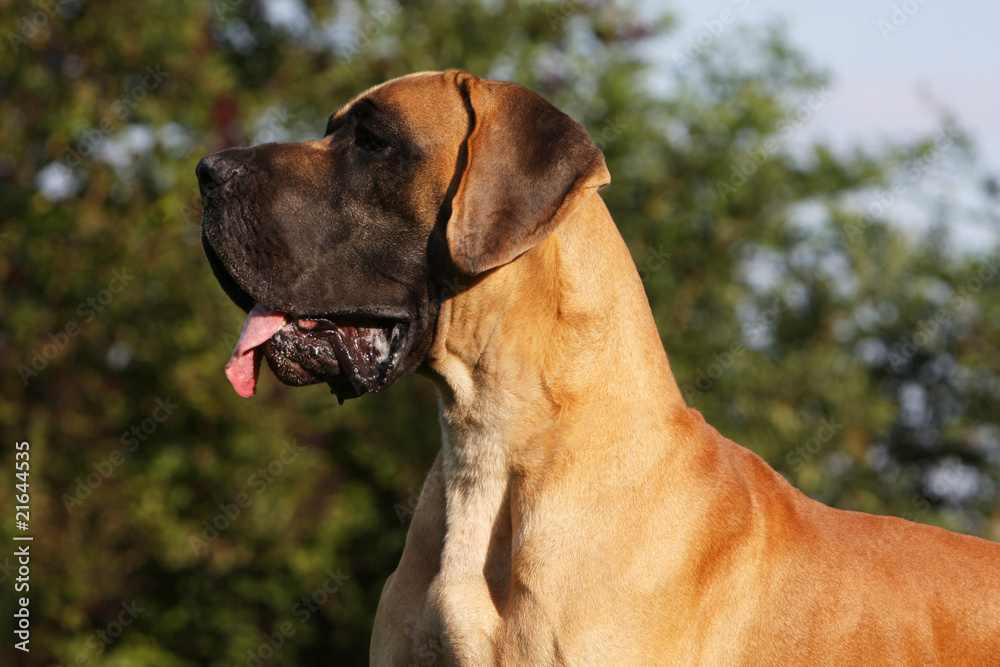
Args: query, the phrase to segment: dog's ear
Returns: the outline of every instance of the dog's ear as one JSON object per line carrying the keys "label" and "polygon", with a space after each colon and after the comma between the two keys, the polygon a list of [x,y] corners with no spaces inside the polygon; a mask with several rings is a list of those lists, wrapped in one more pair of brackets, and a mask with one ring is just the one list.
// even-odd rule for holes
{"label": "dog's ear", "polygon": [[470,75],[461,83],[471,115],[472,130],[468,138],[466,166],[452,202],[452,210],[447,229],[447,241],[455,265],[466,274],[474,275],[509,262],[544,239],[562,222],[571,216],[599,188],[611,182],[603,156],[583,127],[535,93],[517,84],[483,80]]}

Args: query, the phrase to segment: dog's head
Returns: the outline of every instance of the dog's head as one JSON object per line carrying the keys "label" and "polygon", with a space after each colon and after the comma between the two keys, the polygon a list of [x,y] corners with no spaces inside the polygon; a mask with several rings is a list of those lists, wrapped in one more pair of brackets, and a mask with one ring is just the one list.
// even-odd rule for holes
{"label": "dog's head", "polygon": [[511,261],[545,238],[598,188],[610,182],[603,157],[582,127],[536,94],[516,84],[483,80],[463,72],[413,74],[372,88],[331,114],[323,139],[225,150],[202,159],[196,169],[203,200],[202,242],[213,272],[230,298],[250,314],[226,373],[241,396],[253,395],[262,355],[281,382],[297,386],[327,381],[340,400],[383,388],[420,366],[433,340],[441,287],[456,274],[476,275]]}

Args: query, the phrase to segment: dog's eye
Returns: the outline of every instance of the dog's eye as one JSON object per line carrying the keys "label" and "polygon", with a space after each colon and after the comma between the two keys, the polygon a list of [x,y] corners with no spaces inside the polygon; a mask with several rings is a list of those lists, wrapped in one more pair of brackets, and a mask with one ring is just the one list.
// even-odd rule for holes
{"label": "dog's eye", "polygon": [[356,145],[370,153],[377,153],[382,151],[389,147],[388,143],[377,137],[361,124],[356,125],[355,137]]}

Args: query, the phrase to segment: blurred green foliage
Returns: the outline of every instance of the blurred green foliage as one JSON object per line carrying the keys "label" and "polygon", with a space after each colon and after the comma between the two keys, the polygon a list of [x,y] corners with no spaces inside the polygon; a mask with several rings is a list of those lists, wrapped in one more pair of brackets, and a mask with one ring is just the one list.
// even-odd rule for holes
{"label": "blurred green foliage", "polygon": [[[198,245],[200,206],[193,168],[200,156],[227,146],[319,136],[329,112],[371,84],[412,71],[456,67],[529,85],[586,125],[606,154],[613,181],[602,193],[634,254],[677,377],[689,401],[726,435],[761,454],[808,494],[839,507],[894,514],[1000,540],[997,481],[1000,458],[1000,283],[996,254],[973,258],[949,253],[946,231],[960,211],[941,203],[935,233],[921,236],[885,222],[907,210],[885,196],[899,183],[919,190],[926,171],[966,169],[967,142],[953,127],[941,138],[844,152],[802,142],[798,132],[825,100],[824,77],[783,41],[780,30],[731,31],[659,69],[671,73],[668,93],[650,95],[642,47],[670,32],[670,17],[651,19],[617,1],[354,3],[152,0],[139,4],[94,0],[0,1],[5,37],[0,53],[0,359],[1,507],[13,515],[14,441],[31,443],[31,655],[0,645],[3,664],[142,665],[366,664],[370,627],[382,584],[398,559],[416,493],[440,441],[431,384],[410,377],[388,391],[339,406],[323,387],[290,390],[265,374],[257,399],[238,399],[221,373],[244,317],[216,285]],[[12,547],[0,550],[2,636],[12,637]],[[12,545],[13,516],[3,517],[0,544]]]}

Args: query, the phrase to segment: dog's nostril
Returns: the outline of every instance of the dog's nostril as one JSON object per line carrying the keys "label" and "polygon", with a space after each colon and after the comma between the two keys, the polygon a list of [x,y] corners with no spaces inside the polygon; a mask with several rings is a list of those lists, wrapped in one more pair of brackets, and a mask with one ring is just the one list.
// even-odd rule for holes
{"label": "dog's nostril", "polygon": [[223,155],[217,153],[202,158],[196,166],[196,172],[202,196],[211,196],[218,192],[222,185],[242,171],[241,166],[232,162]]}

